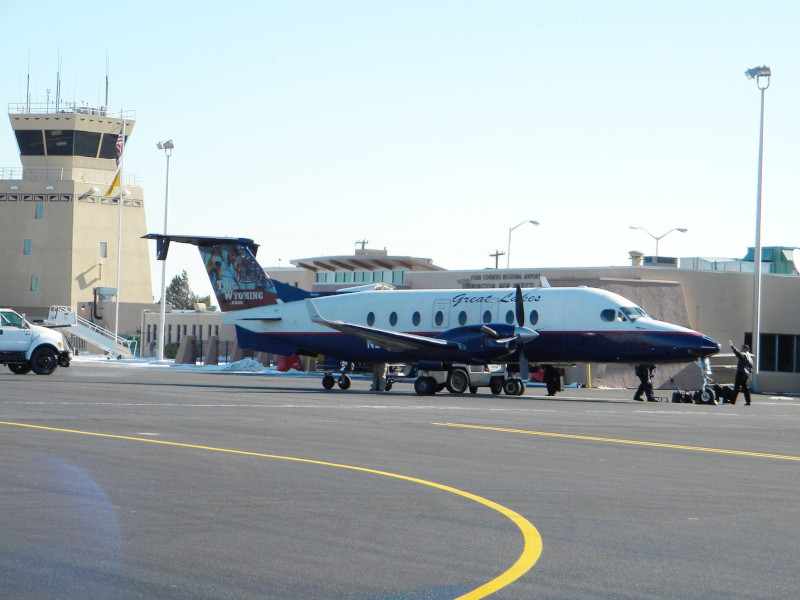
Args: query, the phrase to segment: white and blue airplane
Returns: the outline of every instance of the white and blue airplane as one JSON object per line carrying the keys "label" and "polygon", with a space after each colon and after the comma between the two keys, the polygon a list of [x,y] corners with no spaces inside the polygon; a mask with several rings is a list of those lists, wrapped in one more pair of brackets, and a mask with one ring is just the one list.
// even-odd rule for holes
{"label": "white and blue airplane", "polygon": [[[517,364],[521,379],[528,378],[528,364],[622,363],[642,364],[698,362],[720,351],[718,342],[693,330],[654,319],[630,300],[605,290],[587,287],[502,288],[473,290],[395,290],[383,284],[360,286],[326,294],[311,293],[269,278],[255,259],[258,246],[252,239],[151,234],[143,237],[157,240],[158,259],[165,261],[170,241],[198,245],[225,323],[235,325],[238,347],[282,355],[322,355],[347,363],[400,363],[416,365],[419,371],[461,372],[455,365]],[[415,381],[415,389],[421,396],[436,392],[436,380],[423,374]],[[339,386],[347,390],[350,382],[345,373],[339,376]],[[327,390],[335,384],[331,372],[322,379]]]}

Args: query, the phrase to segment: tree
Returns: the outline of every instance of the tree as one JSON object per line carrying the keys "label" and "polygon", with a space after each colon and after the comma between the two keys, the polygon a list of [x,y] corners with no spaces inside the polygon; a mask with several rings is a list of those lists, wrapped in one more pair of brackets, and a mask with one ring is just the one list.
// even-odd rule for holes
{"label": "tree", "polygon": [[188,275],[184,269],[181,274],[174,276],[166,290],[166,302],[170,304],[177,310],[193,310],[196,303],[202,303],[209,307],[211,303],[210,296],[200,297],[195,294],[189,286]]}

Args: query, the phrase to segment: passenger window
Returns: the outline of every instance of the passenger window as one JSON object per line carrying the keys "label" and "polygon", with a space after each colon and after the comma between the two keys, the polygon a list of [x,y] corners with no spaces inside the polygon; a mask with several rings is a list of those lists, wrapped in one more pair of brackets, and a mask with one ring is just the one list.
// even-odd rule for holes
{"label": "passenger window", "polygon": [[491,311],[487,310],[483,312],[483,323],[490,323],[492,318],[492,314]]}
{"label": "passenger window", "polygon": [[465,311],[461,311],[458,317],[458,321],[461,326],[465,325],[467,321],[467,315]]}
{"label": "passenger window", "polygon": [[389,322],[391,326],[396,326],[398,319],[397,313],[396,312],[392,312],[389,318]]}
{"label": "passenger window", "polygon": [[539,315],[537,310],[532,310],[529,316],[529,324],[532,326],[537,324],[538,322]]}
{"label": "passenger window", "polygon": [[514,312],[510,310],[508,311],[507,311],[505,319],[507,324],[513,324],[515,319],[514,318]]}
{"label": "passenger window", "polygon": [[375,316],[373,312],[369,312],[367,316],[367,323],[370,327],[374,325],[375,320]]}
{"label": "passenger window", "polygon": [[436,326],[442,326],[442,325],[444,321],[444,316],[442,311],[437,311],[435,315],[435,322]]}
{"label": "passenger window", "polygon": [[412,316],[412,322],[414,326],[419,326],[421,319],[420,313],[416,311],[415,311]]}
{"label": "passenger window", "polygon": [[601,312],[600,316],[603,321],[607,322],[611,322],[615,321],[616,317],[616,309],[606,309]]}

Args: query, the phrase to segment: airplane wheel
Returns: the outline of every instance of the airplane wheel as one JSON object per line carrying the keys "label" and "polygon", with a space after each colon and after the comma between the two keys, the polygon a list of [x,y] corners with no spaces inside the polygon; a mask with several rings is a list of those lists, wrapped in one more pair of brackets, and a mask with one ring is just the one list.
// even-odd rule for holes
{"label": "airplane wheel", "polygon": [[503,384],[503,390],[506,395],[519,395],[519,387],[521,386],[521,382],[516,379],[507,379]]}
{"label": "airplane wheel", "polygon": [[389,391],[392,389],[393,383],[391,380],[387,380],[386,384],[385,385],[384,391],[388,392]]}
{"label": "airplane wheel", "polygon": [[351,384],[351,380],[347,375],[343,375],[339,378],[338,385],[342,390],[346,390],[350,388]]}
{"label": "airplane wheel", "polygon": [[476,386],[469,386],[469,392],[472,394],[477,394],[478,390],[478,387]]}
{"label": "airplane wheel", "polygon": [[526,390],[526,386],[524,382],[523,381],[519,381],[518,386],[518,390],[516,394],[518,396],[522,396]]}
{"label": "airplane wheel", "polygon": [[466,371],[460,368],[450,369],[448,376],[446,386],[449,392],[455,394],[463,394],[469,386],[469,377]]}
{"label": "airplane wheel", "polygon": [[494,377],[490,379],[490,385],[489,383],[490,390],[493,395],[498,395],[502,394],[504,381],[501,377]]}
{"label": "airplane wheel", "polygon": [[415,392],[420,396],[433,395],[436,390],[437,384],[434,378],[430,377],[425,377],[424,376],[416,378],[414,385]]}
{"label": "airplane wheel", "polygon": [[328,390],[332,389],[335,383],[335,380],[333,376],[329,374],[326,374],[322,379],[322,385],[324,389]]}

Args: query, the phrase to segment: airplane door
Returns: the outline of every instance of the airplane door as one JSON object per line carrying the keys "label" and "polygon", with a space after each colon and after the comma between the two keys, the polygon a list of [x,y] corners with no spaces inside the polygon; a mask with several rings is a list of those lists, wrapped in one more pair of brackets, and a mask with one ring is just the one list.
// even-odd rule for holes
{"label": "airplane door", "polygon": [[432,319],[433,329],[446,329],[449,325],[449,313],[451,302],[448,298],[443,300],[436,300],[434,304]]}

